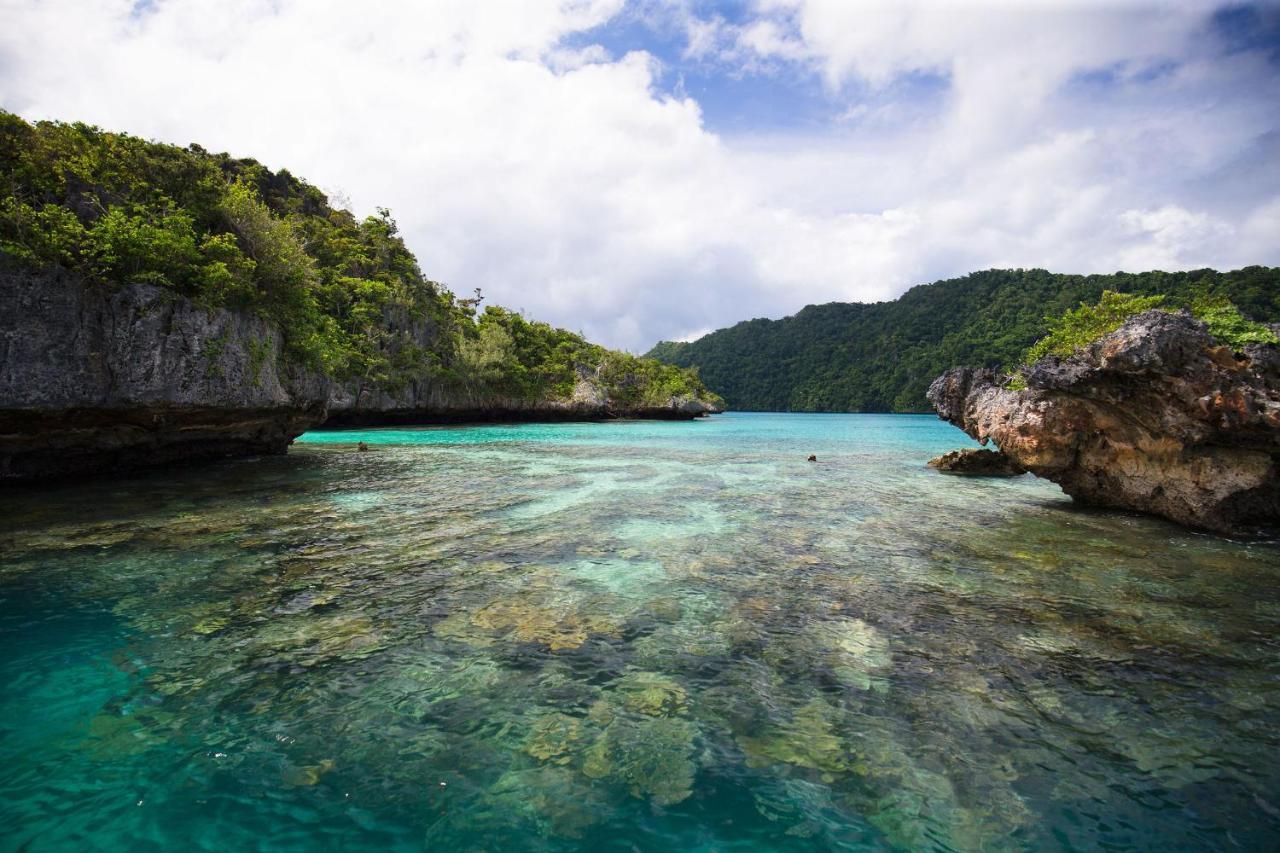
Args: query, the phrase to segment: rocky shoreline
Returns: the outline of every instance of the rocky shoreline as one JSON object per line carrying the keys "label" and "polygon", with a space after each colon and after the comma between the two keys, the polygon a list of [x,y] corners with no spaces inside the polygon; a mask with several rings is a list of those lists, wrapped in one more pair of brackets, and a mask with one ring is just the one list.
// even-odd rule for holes
{"label": "rocky shoreline", "polygon": [[618,418],[691,419],[718,411],[700,399],[674,398],[664,406],[627,407],[615,405],[584,370],[571,400],[528,400],[470,395],[429,382],[413,383],[393,395],[367,388],[356,391],[324,376],[288,365],[281,332],[265,319],[247,313],[207,308],[163,288],[139,283],[116,288],[97,287],[63,271],[31,272],[7,270],[0,272],[0,482],[17,482],[243,456],[284,453],[298,434],[319,427],[512,421],[600,420]]}
{"label": "rocky shoreline", "polygon": [[985,445],[991,441],[1016,465],[1060,485],[1067,494],[1082,503],[1154,514],[1187,526],[1228,534],[1248,533],[1280,523],[1280,349],[1273,345],[1249,344],[1239,354],[1215,342],[1204,324],[1188,314],[1151,310],[1130,318],[1122,327],[1068,358],[1049,356],[1024,369],[1025,389],[1011,388],[1010,378],[990,369],[952,368],[934,381],[927,396],[939,415]]}

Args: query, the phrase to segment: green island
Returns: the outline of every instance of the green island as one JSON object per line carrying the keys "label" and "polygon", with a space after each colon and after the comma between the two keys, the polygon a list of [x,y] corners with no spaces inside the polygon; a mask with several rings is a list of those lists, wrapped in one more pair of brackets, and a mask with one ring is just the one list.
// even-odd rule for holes
{"label": "green island", "polygon": [[1029,349],[1052,331],[1055,320],[1083,303],[1096,304],[1106,291],[1136,297],[1159,297],[1164,308],[1194,307],[1205,315],[1228,303],[1256,322],[1280,322],[1280,269],[1256,266],[1224,273],[1214,271],[1118,273],[1106,275],[1067,275],[1038,270],[988,270],[912,288],[894,301],[878,303],[833,303],[809,306],[781,320],[754,319],[712,332],[692,342],[659,342],[647,355],[674,365],[696,368],[708,386],[723,396],[728,407],[741,411],[849,412],[931,412],[925,393],[934,377],[955,364],[1010,368],[1028,357],[1038,357]]}

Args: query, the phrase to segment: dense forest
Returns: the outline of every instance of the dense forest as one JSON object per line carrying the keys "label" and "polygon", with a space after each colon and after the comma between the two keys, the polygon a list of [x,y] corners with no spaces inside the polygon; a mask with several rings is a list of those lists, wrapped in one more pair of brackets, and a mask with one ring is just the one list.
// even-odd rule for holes
{"label": "dense forest", "polygon": [[[428,378],[469,391],[535,399],[560,399],[571,393],[580,370],[592,371],[611,398],[624,405],[661,405],[674,396],[697,396],[715,403],[694,372],[594,345],[580,336],[494,306],[479,309],[481,295],[460,300],[443,285],[425,278],[387,209],[363,220],[331,205],[322,191],[284,170],[273,172],[255,161],[211,153],[194,144],[183,149],[77,123],[29,122],[0,110],[0,264],[27,269],[61,267],[107,287],[136,282],[153,283],[208,306],[256,312],[275,321],[284,333],[289,359],[334,377],[390,389],[409,380]],[[431,330],[429,347],[421,346],[423,326]]]}
{"label": "dense forest", "polygon": [[1280,268],[1250,267],[1224,274],[1213,271],[1124,273],[1088,276],[1056,274],[1037,269],[992,270],[912,288],[895,301],[871,304],[835,303],[808,307],[782,320],[755,319],[721,329],[690,343],[660,342],[647,355],[678,366],[699,368],[701,378],[735,410],[825,412],[908,412],[929,410],[924,394],[933,377],[955,365],[1011,367],[1019,363],[1031,346],[1050,332],[1054,320],[1080,304],[1097,304],[1105,291],[1142,296],[1163,296],[1162,307],[1175,308],[1232,303],[1249,317],[1268,322],[1280,321]]}

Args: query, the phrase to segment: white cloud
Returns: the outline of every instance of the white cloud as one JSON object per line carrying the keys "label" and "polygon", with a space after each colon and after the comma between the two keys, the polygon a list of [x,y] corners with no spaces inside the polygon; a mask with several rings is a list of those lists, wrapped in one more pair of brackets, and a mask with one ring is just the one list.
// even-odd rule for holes
{"label": "white cloud", "polygon": [[[643,51],[609,53],[589,32],[621,11],[621,0],[394,3],[161,0],[136,14],[128,0],[0,0],[0,104],[30,118],[78,119],[155,138],[251,156],[347,193],[358,213],[389,205],[426,271],[464,293],[481,286],[489,299],[631,349],[754,316],[788,314],[808,302],[890,298],[914,283],[998,264],[1080,271],[1279,262],[1280,176],[1273,161],[1248,176],[1248,194],[1222,191],[1217,177],[1280,125],[1275,69],[1254,53],[1225,57],[1206,30],[1206,7],[1018,6],[770,0],[733,25],[679,0],[650,1],[642,13],[668,16],[688,39],[684,58],[734,74],[811,69],[839,107],[826,129],[725,136],[708,127],[696,100],[662,94],[660,61]],[[1105,84],[1091,83],[1081,72],[1104,72]],[[911,88],[923,73],[927,97]]]}
{"label": "white cloud", "polygon": [[1129,210],[1120,215],[1118,224],[1130,234],[1139,237],[1121,252],[1126,266],[1132,268],[1177,268],[1191,266],[1202,266],[1201,257],[1219,243],[1234,238],[1235,229],[1227,223],[1203,213],[1197,213],[1171,203],[1157,209]]}

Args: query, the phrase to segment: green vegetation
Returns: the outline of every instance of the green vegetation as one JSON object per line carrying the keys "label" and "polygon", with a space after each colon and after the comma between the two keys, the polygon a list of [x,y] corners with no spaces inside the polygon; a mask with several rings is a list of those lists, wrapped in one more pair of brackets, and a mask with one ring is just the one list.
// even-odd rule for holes
{"label": "green vegetation", "polygon": [[1238,352],[1248,343],[1273,344],[1280,343],[1276,333],[1265,325],[1245,317],[1241,310],[1226,297],[1221,295],[1202,294],[1193,299],[1188,307],[1191,313],[1206,323],[1209,331],[1220,344],[1230,346]]}
{"label": "green vegetation", "polygon": [[661,406],[672,397],[700,393],[705,399],[715,398],[703,389],[695,368],[678,369],[649,358],[640,358],[593,344],[578,335],[540,322],[530,321],[506,309],[489,306],[475,320],[474,333],[463,336],[459,343],[458,372],[467,387],[493,390],[508,395],[527,398],[546,395],[559,399],[571,397],[580,378],[598,379],[618,406]]}
{"label": "green vegetation", "polygon": [[410,381],[429,379],[478,394],[561,399],[571,395],[579,374],[599,375],[610,398],[619,403],[657,404],[679,394],[711,399],[695,372],[607,350],[570,333],[492,306],[476,316],[479,299],[458,299],[445,287],[424,277],[387,209],[362,220],[331,206],[321,191],[283,170],[274,173],[253,160],[210,153],[195,144],[182,149],[76,123],[29,122],[0,110],[0,263],[33,269],[61,267],[107,287],[145,281],[210,306],[253,311],[276,322],[284,334],[289,359],[340,379],[392,390]]}
{"label": "green vegetation", "polygon": [[1164,307],[1192,309],[1221,341],[1237,347],[1270,331],[1244,316],[1267,322],[1280,321],[1280,268],[1250,267],[1227,273],[1204,270],[1176,273],[1155,272],[1081,276],[1055,274],[1042,270],[991,270],[913,288],[895,301],[874,304],[838,303],[806,307],[794,316],[779,320],[752,319],[688,343],[660,342],[648,355],[674,365],[700,368],[700,377],[734,409],[776,411],[929,411],[924,395],[930,382],[947,368],[958,365],[1001,367],[1020,363],[1028,349],[1051,332],[1049,317],[1058,317],[1081,304],[1096,305],[1106,290],[1125,297],[1164,297]]}
{"label": "green vegetation", "polygon": [[1019,363],[1030,364],[1047,355],[1070,356],[1076,349],[1085,346],[1117,329],[1130,317],[1156,307],[1165,301],[1165,295],[1142,296],[1106,290],[1096,305],[1082,304],[1056,318],[1046,318],[1047,334],[1027,350]]}

